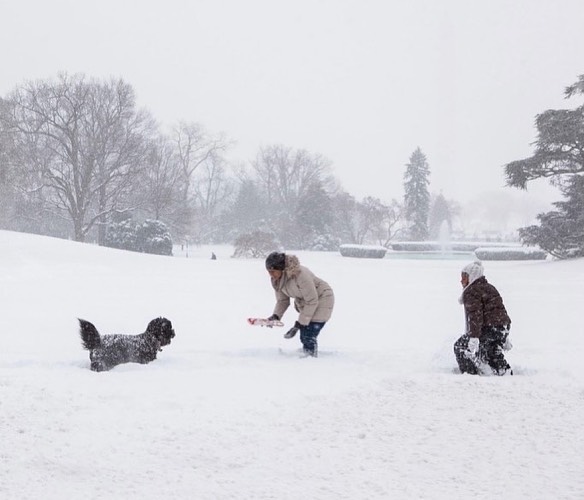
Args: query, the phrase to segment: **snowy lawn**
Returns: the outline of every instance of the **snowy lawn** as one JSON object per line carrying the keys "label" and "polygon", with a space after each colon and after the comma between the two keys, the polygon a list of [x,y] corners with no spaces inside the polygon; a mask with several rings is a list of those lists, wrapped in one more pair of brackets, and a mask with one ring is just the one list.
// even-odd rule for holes
{"label": "snowy lawn", "polygon": [[[584,332],[582,310],[584,303],[584,261],[485,262],[485,276],[500,290],[513,322],[511,339],[516,347],[507,356],[516,373],[513,377],[476,377],[452,373],[455,363],[451,345],[463,330],[463,310],[456,300],[460,294],[459,273],[466,260],[350,259],[335,253],[297,252],[301,261],[334,287],[337,301],[333,317],[321,334],[319,359],[298,358],[299,339],[283,340],[285,330],[247,326],[245,318],[271,315],[274,298],[262,260],[232,260],[230,247],[191,248],[189,258],[148,256],[48,238],[0,231],[1,304],[0,399],[0,499],[19,499],[579,499],[584,498]],[[77,316],[92,321],[102,333],[141,333],[152,318],[162,315],[172,320],[177,336],[152,364],[124,364],[107,373],[90,372],[88,354],[79,343]],[[291,309],[284,318],[287,328],[297,318]],[[213,250],[219,259],[209,260]]]}

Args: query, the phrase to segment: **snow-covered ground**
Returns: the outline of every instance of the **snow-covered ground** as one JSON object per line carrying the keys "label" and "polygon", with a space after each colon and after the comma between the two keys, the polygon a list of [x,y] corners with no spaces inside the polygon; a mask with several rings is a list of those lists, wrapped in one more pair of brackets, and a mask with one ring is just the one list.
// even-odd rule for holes
{"label": "snow-covered ground", "polygon": [[[584,498],[584,261],[485,262],[486,277],[499,289],[513,321],[512,337],[515,347],[507,356],[516,373],[513,377],[477,377],[455,374],[451,345],[463,330],[463,311],[457,300],[460,293],[459,272],[466,260],[350,259],[335,253],[297,252],[301,261],[335,288],[337,303],[333,317],[321,334],[319,359],[298,358],[299,339],[283,340],[285,330],[247,326],[245,317],[270,315],[274,298],[262,260],[232,260],[229,247],[191,248],[189,258],[149,256],[43,237],[0,231],[0,336],[0,499],[19,499],[580,499]],[[90,372],[88,353],[81,348],[76,317],[92,321],[102,333],[141,333],[150,319],[161,315],[172,320],[177,336],[152,364],[125,364],[105,373]],[[290,326],[296,318],[291,309],[283,319]]]}

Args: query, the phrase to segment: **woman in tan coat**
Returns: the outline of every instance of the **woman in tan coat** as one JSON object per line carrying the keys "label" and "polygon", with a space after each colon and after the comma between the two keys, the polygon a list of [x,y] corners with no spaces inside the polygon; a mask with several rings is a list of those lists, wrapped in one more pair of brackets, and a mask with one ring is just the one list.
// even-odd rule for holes
{"label": "woman in tan coat", "polygon": [[299,260],[296,256],[278,252],[272,252],[266,259],[265,263],[276,297],[276,304],[271,319],[281,319],[290,305],[290,298],[294,299],[294,306],[299,315],[293,327],[284,335],[285,339],[294,337],[299,330],[304,352],[307,356],[317,357],[317,337],[325,324],[331,317],[334,305],[334,292],[328,283],[314,275],[308,268],[301,266]]}

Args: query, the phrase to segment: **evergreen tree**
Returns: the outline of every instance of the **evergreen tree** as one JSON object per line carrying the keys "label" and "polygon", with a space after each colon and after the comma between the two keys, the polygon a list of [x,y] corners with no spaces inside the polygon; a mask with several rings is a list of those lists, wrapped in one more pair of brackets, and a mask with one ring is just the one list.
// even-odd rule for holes
{"label": "evergreen tree", "polygon": [[297,236],[298,248],[311,248],[317,239],[326,235],[332,224],[332,209],[331,200],[320,182],[314,182],[309,186],[304,195],[300,198],[296,215]]}
{"label": "evergreen tree", "polygon": [[164,255],[172,255],[172,250],[173,246],[172,239],[167,227],[163,222],[155,220],[145,220],[141,225],[137,226],[136,237],[136,244],[138,251],[145,253]]}
{"label": "evergreen tree", "polygon": [[533,225],[520,229],[519,233],[523,242],[529,245],[537,245],[541,248],[557,258],[563,258],[584,257],[584,176],[573,175],[570,179],[566,187],[562,189],[567,201],[553,203],[557,210],[538,215],[539,226]]}
{"label": "evergreen tree", "polygon": [[[512,162],[505,166],[505,173],[508,185],[525,189],[529,181],[540,178],[550,178],[553,183],[561,186],[565,201],[553,203],[557,210],[537,215],[541,226],[530,226],[520,230],[520,237],[524,243],[537,245],[556,257],[565,258],[584,255],[584,104],[573,110],[548,110],[536,117],[536,124],[538,135],[535,145],[535,152],[532,157]],[[575,84],[566,88],[565,93],[566,99],[580,93],[584,96],[584,74]]]}
{"label": "evergreen tree", "polygon": [[442,225],[446,223],[450,233],[452,230],[452,216],[450,208],[445,198],[441,193],[435,199],[432,205],[429,218],[429,233],[431,238],[436,240],[440,238]]}
{"label": "evergreen tree", "polygon": [[106,233],[105,246],[132,251],[162,255],[172,255],[172,239],[167,227],[163,222],[155,220],[146,220],[141,224],[135,223],[130,217],[122,216],[118,222],[114,222],[108,226]]}
{"label": "evergreen tree", "polygon": [[430,170],[425,156],[419,147],[412,153],[404,175],[404,208],[405,216],[408,226],[409,239],[423,241],[428,239],[428,221],[430,202],[430,195],[428,190]]}
{"label": "evergreen tree", "polygon": [[127,219],[120,222],[111,223],[108,227],[106,232],[105,245],[109,247],[133,251],[137,251],[137,225],[132,219]]}

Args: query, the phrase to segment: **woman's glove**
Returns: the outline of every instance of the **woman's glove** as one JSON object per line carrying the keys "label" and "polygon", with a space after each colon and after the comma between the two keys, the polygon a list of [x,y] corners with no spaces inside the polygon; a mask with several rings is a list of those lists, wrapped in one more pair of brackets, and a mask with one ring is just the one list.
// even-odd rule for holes
{"label": "woman's glove", "polygon": [[289,339],[294,337],[297,333],[301,326],[299,322],[297,320],[294,325],[289,331],[284,334],[284,338]]}
{"label": "woman's glove", "polygon": [[[272,321],[276,320],[276,321],[280,320],[279,316],[276,314],[272,314],[271,316],[267,318],[268,321]],[[271,328],[274,326],[270,325],[265,325],[269,328]]]}

